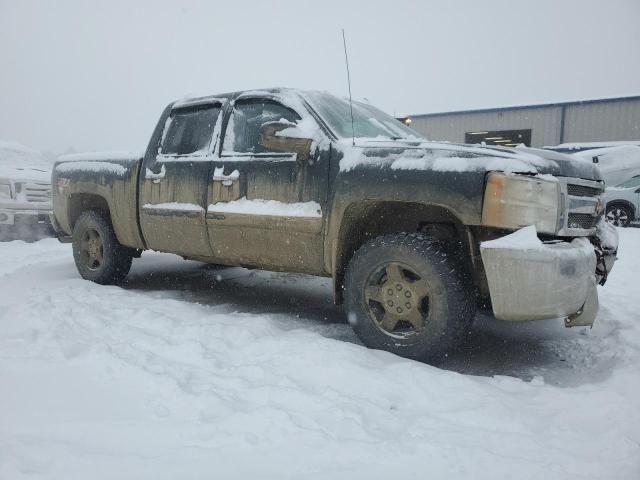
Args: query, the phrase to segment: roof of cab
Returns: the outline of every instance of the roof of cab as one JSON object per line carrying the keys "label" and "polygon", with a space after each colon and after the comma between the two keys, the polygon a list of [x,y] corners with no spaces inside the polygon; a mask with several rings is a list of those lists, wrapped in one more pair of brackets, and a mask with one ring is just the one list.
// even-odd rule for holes
{"label": "roof of cab", "polygon": [[247,96],[271,96],[286,92],[302,92],[301,90],[287,87],[271,87],[269,88],[244,90],[219,94],[210,95],[199,97],[184,98],[171,103],[172,108],[179,108],[210,103],[215,103],[219,101],[225,101]]}

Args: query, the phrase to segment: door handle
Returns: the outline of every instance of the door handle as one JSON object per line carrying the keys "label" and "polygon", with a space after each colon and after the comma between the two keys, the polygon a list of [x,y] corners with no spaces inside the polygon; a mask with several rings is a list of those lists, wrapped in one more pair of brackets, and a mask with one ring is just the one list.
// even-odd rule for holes
{"label": "door handle", "polygon": [[239,171],[237,170],[232,171],[229,175],[224,175],[224,167],[214,168],[213,181],[221,181],[223,186],[232,186],[233,182],[238,180],[240,175]]}
{"label": "door handle", "polygon": [[148,168],[146,168],[145,173],[145,179],[154,181],[152,182],[154,183],[158,183],[163,179],[165,178],[166,174],[165,166],[163,164],[159,173],[155,173],[151,170]]}

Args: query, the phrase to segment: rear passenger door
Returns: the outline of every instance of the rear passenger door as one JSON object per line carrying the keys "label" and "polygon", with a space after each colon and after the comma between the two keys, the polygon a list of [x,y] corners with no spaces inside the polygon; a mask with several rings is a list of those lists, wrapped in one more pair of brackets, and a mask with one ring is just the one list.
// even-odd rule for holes
{"label": "rear passenger door", "polygon": [[143,178],[140,199],[140,216],[142,231],[148,247],[152,249],[192,256],[210,257],[212,254],[205,220],[207,200],[208,181],[213,158],[213,152],[218,141],[220,120],[223,105],[221,101],[187,105],[173,109],[166,121],[164,130],[157,154],[152,160],[144,165],[145,169],[141,174]]}
{"label": "rear passenger door", "polygon": [[[236,100],[231,109],[225,131],[220,157],[216,160],[209,196],[207,220],[212,250],[220,262],[254,266],[268,269],[320,273],[323,269],[323,212],[326,206],[329,158],[312,150],[312,137],[321,134],[320,127],[307,112],[299,112],[272,97],[255,97]],[[305,129],[301,129],[303,117]]]}

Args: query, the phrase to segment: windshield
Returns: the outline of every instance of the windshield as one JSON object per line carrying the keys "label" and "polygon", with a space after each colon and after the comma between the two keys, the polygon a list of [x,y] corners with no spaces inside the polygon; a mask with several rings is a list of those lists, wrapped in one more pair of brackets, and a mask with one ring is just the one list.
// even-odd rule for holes
{"label": "windshield", "polygon": [[637,175],[628,180],[617,185],[618,188],[631,188],[640,186],[640,175]]}
{"label": "windshield", "polygon": [[424,139],[421,135],[391,116],[372,106],[359,102],[353,102],[353,130],[349,102],[327,93],[317,92],[309,92],[305,97],[322,118],[337,135],[342,138],[351,138],[352,134],[357,138],[411,139],[416,140]]}

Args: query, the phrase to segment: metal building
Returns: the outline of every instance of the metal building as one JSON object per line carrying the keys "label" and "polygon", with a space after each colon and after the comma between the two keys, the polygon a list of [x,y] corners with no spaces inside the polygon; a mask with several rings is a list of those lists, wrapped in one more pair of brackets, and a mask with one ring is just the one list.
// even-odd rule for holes
{"label": "metal building", "polygon": [[463,143],[482,143],[509,146],[523,143],[534,147],[551,146],[563,143],[586,142],[631,141],[640,140],[640,96],[612,98],[537,105],[415,115],[401,119],[410,124],[412,128],[424,135],[427,139]]}

